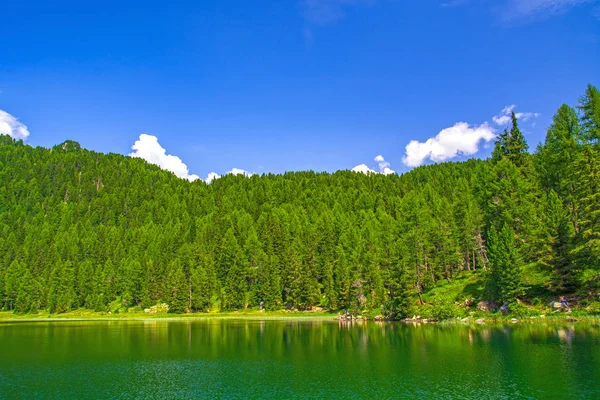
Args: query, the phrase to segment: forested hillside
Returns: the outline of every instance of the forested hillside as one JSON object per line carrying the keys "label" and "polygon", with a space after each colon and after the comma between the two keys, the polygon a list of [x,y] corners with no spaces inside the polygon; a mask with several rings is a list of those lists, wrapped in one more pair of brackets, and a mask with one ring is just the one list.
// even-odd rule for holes
{"label": "forested hillside", "polygon": [[[0,308],[21,313],[43,310],[58,313],[82,307],[104,312],[117,299],[125,307],[147,307],[163,301],[176,313],[251,308],[307,310],[315,306],[349,310],[379,309],[389,318],[401,318],[424,302],[423,293],[464,274],[477,274],[486,283],[478,298],[511,304],[519,299],[529,301],[540,293],[571,294],[597,290],[600,267],[600,92],[590,85],[576,107],[561,105],[543,143],[531,154],[513,112],[512,124],[498,138],[491,159],[422,166],[402,175],[368,175],[347,171],[328,173],[301,172],[247,177],[229,175],[210,183],[185,181],[140,159],[85,150],[71,140],[50,149],[29,146],[0,135]],[[547,277],[541,286],[531,286],[528,272]]]}

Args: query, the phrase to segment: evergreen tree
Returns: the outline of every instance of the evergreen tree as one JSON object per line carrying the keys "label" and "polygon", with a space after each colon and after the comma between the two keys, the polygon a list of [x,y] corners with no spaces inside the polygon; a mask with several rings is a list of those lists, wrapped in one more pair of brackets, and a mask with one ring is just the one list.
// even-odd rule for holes
{"label": "evergreen tree", "polygon": [[58,261],[55,265],[50,279],[50,283],[47,304],[50,313],[63,313],[69,311],[76,305],[75,286],[75,275],[73,267],[70,261]]}
{"label": "evergreen tree", "polygon": [[581,205],[579,215],[579,223],[580,227],[577,237],[577,251],[579,260],[583,265],[595,268],[600,264],[600,154],[590,145],[585,145],[582,150],[579,157],[576,162],[575,193]]}
{"label": "evergreen tree", "polygon": [[585,137],[588,142],[592,144],[596,144],[600,143],[600,91],[594,86],[588,84],[584,95],[580,100],[579,108],[582,114],[582,126]]}
{"label": "evergreen tree", "polygon": [[400,241],[396,246],[391,267],[388,273],[386,281],[386,287],[388,291],[388,296],[384,308],[384,312],[387,318],[393,320],[401,319],[409,316],[410,310],[410,289],[408,268],[401,256],[407,253],[407,250]]}
{"label": "evergreen tree", "polygon": [[581,129],[577,115],[574,109],[563,103],[553,118],[553,123],[548,129],[544,145],[540,149],[538,157],[540,160],[539,164],[542,171],[542,182],[544,186],[555,191],[563,198],[568,197],[573,191],[573,186],[572,177],[574,172],[573,168],[578,149],[578,144],[581,140]]}
{"label": "evergreen tree", "polygon": [[188,309],[189,287],[180,259],[176,259],[170,263],[169,268],[170,272],[168,278],[167,290],[168,296],[165,300],[169,306],[169,313],[185,313]]}
{"label": "evergreen tree", "polygon": [[552,250],[549,264],[552,269],[553,283],[552,281],[553,290],[560,293],[573,291],[578,285],[578,279],[575,261],[572,252],[572,247],[574,235],[573,226],[569,219],[569,213],[564,207],[558,195],[552,190],[549,196],[549,208],[548,212],[551,231],[550,241]]}
{"label": "evergreen tree", "polygon": [[221,247],[221,257],[219,265],[221,275],[225,269],[226,275],[224,276],[222,302],[222,308],[225,310],[241,309],[246,307],[247,277],[247,271],[243,254],[231,229],[227,231]]}
{"label": "evergreen tree", "polygon": [[488,235],[488,244],[487,251],[492,271],[488,287],[488,293],[492,299],[502,302],[514,302],[523,292],[521,281],[521,268],[523,263],[516,245],[515,234],[509,225],[505,224],[499,233],[493,226]]}
{"label": "evergreen tree", "polygon": [[191,309],[195,311],[207,311],[210,307],[211,295],[209,278],[205,268],[203,265],[199,265],[192,270],[190,280],[192,293],[191,300]]}

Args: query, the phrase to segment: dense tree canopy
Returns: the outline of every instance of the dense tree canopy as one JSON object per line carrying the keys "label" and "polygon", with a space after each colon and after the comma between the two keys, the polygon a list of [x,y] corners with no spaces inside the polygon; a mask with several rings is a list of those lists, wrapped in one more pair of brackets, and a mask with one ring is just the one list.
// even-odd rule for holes
{"label": "dense tree canopy", "polygon": [[402,175],[366,175],[349,171],[330,173],[301,172],[247,177],[228,175],[211,183],[187,182],[142,160],[115,154],[101,154],[83,149],[71,140],[50,149],[29,146],[0,135],[0,308],[21,313],[40,311],[62,312],[82,307],[103,311],[117,298],[125,306],[148,306],[165,301],[173,312],[240,309],[249,307],[309,309],[316,306],[356,310],[380,308],[389,318],[405,317],[414,301],[423,302],[422,293],[459,273],[483,274],[489,283],[485,294],[493,300],[511,302],[527,294],[522,269],[527,264],[548,272],[547,290],[559,293],[580,289],[583,275],[600,268],[600,119],[598,90],[590,84],[577,110],[566,105],[560,106],[543,144],[531,155],[514,113],[511,127],[499,136],[491,159],[422,166]]}

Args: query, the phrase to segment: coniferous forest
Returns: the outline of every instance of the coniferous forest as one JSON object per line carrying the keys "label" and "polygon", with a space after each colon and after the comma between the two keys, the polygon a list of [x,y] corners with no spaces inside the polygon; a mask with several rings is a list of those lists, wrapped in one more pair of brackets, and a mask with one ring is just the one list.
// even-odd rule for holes
{"label": "coniferous forest", "polygon": [[[0,309],[24,314],[43,310],[59,313],[82,308],[106,312],[116,300],[124,307],[145,307],[167,302],[170,312],[180,313],[253,308],[308,310],[319,306],[332,310],[375,310],[390,319],[401,319],[429,302],[426,293],[470,275],[482,285],[473,298],[511,306],[564,295],[587,302],[600,286],[600,91],[590,84],[576,106],[562,105],[554,115],[544,143],[531,150],[513,112],[511,124],[497,138],[491,158],[423,166],[401,175],[364,174],[348,171],[329,173],[302,172],[246,176],[227,175],[208,184],[198,181],[191,183],[140,159],[85,150],[71,140],[49,149],[33,147],[0,135]],[[448,301],[463,301],[463,294]]]}

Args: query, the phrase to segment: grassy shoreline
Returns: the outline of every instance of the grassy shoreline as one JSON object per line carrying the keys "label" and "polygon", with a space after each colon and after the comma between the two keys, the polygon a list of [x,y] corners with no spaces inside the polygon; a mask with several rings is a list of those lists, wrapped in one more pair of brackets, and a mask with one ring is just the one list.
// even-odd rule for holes
{"label": "grassy shoreline", "polygon": [[50,314],[45,312],[41,312],[37,314],[30,314],[18,315],[11,312],[0,312],[0,322],[32,322],[73,321],[77,320],[86,321],[123,321],[146,320],[197,320],[220,319],[268,320],[335,320],[336,314],[317,312],[288,312],[280,311],[266,312],[248,311],[212,313],[175,314],[163,313],[159,314],[139,313],[127,313],[111,314],[102,312],[84,311],[72,311],[67,313],[55,314]]}
{"label": "grassy shoreline", "polygon": [[[67,313],[57,314],[44,313],[19,315],[8,312],[0,312],[0,323],[7,322],[49,322],[72,321],[138,321],[159,320],[163,321],[204,320],[293,320],[313,321],[336,320],[337,314],[322,312],[298,312],[276,311],[268,312],[246,311],[215,313],[174,314],[123,313],[119,314],[112,314],[88,311],[72,311]],[[400,323],[413,324],[464,325],[513,324],[519,323],[534,324],[600,323],[600,315],[593,316],[587,315],[572,316],[568,314],[562,314],[543,317],[526,317],[516,318],[509,316],[497,316],[491,315],[486,318],[467,318],[463,319],[455,318],[440,321],[428,320],[413,320],[395,321]],[[353,321],[352,323],[365,323],[367,319]],[[380,322],[393,322],[391,321],[376,321]]]}

